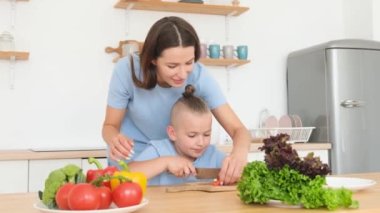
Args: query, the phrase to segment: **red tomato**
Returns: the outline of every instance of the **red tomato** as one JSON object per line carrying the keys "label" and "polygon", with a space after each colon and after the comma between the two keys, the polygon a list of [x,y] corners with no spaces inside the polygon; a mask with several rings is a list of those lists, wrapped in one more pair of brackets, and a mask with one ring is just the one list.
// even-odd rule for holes
{"label": "red tomato", "polygon": [[99,192],[98,192],[96,187],[88,183],[79,183],[81,184],[76,184],[70,191],[68,195],[68,204],[70,209],[73,210],[95,210],[99,208],[100,204],[100,197]]}
{"label": "red tomato", "polygon": [[216,179],[215,178],[211,184],[214,186],[219,186],[223,185],[220,180]]}
{"label": "red tomato", "polygon": [[69,206],[68,205],[68,195],[70,191],[75,185],[72,183],[67,183],[65,184],[59,188],[56,194],[55,198],[58,208],[64,210],[70,210]]}
{"label": "red tomato", "polygon": [[111,189],[105,186],[96,187],[100,197],[100,205],[98,209],[108,209],[110,206],[112,202],[112,198]]}
{"label": "red tomato", "polygon": [[140,185],[136,183],[132,182],[125,182],[121,184],[116,188],[114,190],[112,193],[112,198],[115,204],[119,207],[125,207],[139,204],[141,202],[142,198],[142,190]]}

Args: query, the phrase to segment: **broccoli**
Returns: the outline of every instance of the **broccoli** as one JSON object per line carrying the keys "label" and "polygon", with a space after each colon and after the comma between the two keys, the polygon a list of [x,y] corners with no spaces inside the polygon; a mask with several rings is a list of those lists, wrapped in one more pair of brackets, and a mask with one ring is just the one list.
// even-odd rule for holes
{"label": "broccoli", "polygon": [[71,183],[75,183],[82,182],[84,175],[81,168],[76,165],[72,164],[69,164],[65,166],[65,167],[51,171],[49,175],[45,181],[45,187],[43,192],[39,192],[40,196],[40,198],[45,205],[50,209],[57,208],[57,205],[55,200],[55,196],[59,188],[66,183],[70,182]]}
{"label": "broccoli", "polygon": [[75,183],[76,177],[76,176],[81,170],[82,169],[77,166],[78,165],[73,164],[69,164],[65,166],[66,167],[61,168],[61,171],[66,175],[67,179],[68,182]]}

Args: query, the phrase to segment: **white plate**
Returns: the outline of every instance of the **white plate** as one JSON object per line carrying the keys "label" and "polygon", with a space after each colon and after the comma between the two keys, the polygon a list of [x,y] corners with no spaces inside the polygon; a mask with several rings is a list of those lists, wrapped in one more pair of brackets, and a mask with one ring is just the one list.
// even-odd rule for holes
{"label": "white plate", "polygon": [[73,210],[67,210],[51,209],[47,208],[41,201],[33,205],[36,210],[37,208],[40,212],[53,213],[81,213],[85,212],[98,213],[123,213],[132,212],[137,210],[143,207],[148,204],[148,199],[144,198],[143,199],[140,204],[132,206],[121,208],[116,207],[113,203],[109,209],[95,210],[77,210],[79,211]]}
{"label": "white plate", "polygon": [[290,116],[292,120],[292,123],[293,127],[302,127],[302,121],[299,115],[294,114]]}
{"label": "white plate", "polygon": [[353,191],[357,191],[365,189],[370,187],[376,184],[376,181],[368,179],[355,178],[345,177],[326,177],[326,179],[327,187],[334,188],[340,188],[345,187],[343,188],[349,189]]}
{"label": "white plate", "polygon": [[270,116],[266,119],[265,124],[265,128],[278,128],[278,119],[276,117],[272,115],[273,116]]}
{"label": "white plate", "polygon": [[282,115],[284,116],[281,116],[278,122],[280,128],[291,128],[292,126],[292,121],[291,117],[287,115]]}

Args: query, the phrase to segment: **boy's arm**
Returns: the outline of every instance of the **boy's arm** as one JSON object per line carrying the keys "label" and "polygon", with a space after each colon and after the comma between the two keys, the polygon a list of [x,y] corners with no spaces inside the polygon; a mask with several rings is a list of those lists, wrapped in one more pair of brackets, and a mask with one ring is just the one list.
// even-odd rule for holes
{"label": "boy's arm", "polygon": [[134,172],[135,171],[143,172],[147,177],[149,179],[160,174],[165,171],[167,171],[168,163],[171,160],[167,159],[170,157],[159,157],[150,160],[138,161],[133,161],[128,164],[130,171]]}
{"label": "boy's arm", "polygon": [[166,171],[178,177],[185,177],[191,175],[195,175],[196,173],[195,169],[191,161],[185,158],[177,156],[164,156],[158,157],[153,159],[140,161],[133,161],[128,164],[131,171],[136,171],[143,172],[147,177],[149,179]]}

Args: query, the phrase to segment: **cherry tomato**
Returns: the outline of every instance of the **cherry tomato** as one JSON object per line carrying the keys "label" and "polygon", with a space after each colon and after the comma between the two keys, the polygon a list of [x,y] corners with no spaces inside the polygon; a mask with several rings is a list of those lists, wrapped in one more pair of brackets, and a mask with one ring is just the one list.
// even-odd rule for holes
{"label": "cherry tomato", "polygon": [[100,204],[100,196],[98,191],[96,187],[95,186],[88,183],[79,183],[81,184],[76,184],[70,191],[68,195],[68,205],[71,210],[95,210],[99,208]]}
{"label": "cherry tomato", "polygon": [[223,185],[221,181],[218,179],[214,179],[212,183],[210,183],[214,186],[219,186]]}
{"label": "cherry tomato", "polygon": [[59,209],[64,210],[70,210],[70,209],[68,205],[68,195],[70,191],[75,185],[72,183],[67,183],[63,185],[58,189],[58,190],[55,197],[56,202]]}
{"label": "cherry tomato", "polygon": [[115,204],[119,207],[125,207],[139,204],[141,202],[142,198],[142,190],[140,185],[136,183],[132,182],[125,182],[116,187],[112,193],[112,198]]}
{"label": "cherry tomato", "polygon": [[98,209],[108,209],[110,206],[112,202],[112,198],[111,189],[109,187],[103,186],[99,186],[101,187],[97,187],[97,190],[99,194],[100,198],[100,205]]}

